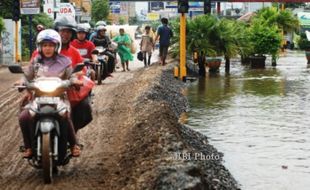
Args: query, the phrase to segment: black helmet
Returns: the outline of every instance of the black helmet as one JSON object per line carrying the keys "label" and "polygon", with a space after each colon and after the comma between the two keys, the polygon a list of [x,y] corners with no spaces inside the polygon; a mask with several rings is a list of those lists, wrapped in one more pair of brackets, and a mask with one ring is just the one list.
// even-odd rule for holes
{"label": "black helmet", "polygon": [[90,29],[90,27],[85,23],[80,23],[82,24],[77,24],[77,27],[76,32],[83,32],[88,33]]}
{"label": "black helmet", "polygon": [[58,31],[64,29],[68,29],[72,30],[73,33],[77,32],[76,31],[77,24],[74,17],[72,16],[60,16],[62,17],[57,17],[55,21],[54,22],[54,29]]}

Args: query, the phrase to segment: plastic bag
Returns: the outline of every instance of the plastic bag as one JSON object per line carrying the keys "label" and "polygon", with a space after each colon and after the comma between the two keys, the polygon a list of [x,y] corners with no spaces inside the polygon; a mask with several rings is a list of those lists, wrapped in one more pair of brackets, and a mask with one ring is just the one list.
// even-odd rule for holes
{"label": "plastic bag", "polygon": [[135,54],[136,52],[136,46],[134,41],[130,35],[129,36],[131,41],[130,46],[130,50],[132,54]]}
{"label": "plastic bag", "polygon": [[143,52],[141,51],[140,50],[137,54],[137,58],[139,61],[143,61]]}
{"label": "plastic bag", "polygon": [[133,41],[130,46],[130,50],[132,54],[135,54],[136,52],[136,47]]}
{"label": "plastic bag", "polygon": [[88,96],[91,90],[94,86],[95,84],[92,80],[85,76],[82,76],[79,80],[83,81],[83,85],[81,86],[79,90],[73,88],[68,90],[67,91],[67,96],[69,101],[72,107],[76,105],[82,100]]}

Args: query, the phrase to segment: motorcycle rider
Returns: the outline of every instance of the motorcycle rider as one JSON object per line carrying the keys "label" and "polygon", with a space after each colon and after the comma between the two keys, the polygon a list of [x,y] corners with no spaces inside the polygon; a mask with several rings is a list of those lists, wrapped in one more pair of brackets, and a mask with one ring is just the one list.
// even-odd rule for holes
{"label": "motorcycle rider", "polygon": [[[101,46],[107,49],[106,55],[108,56],[108,61],[107,61],[109,66],[113,66],[114,68],[115,57],[116,59],[116,54],[110,46],[111,42],[110,38],[106,35],[106,33],[107,29],[103,25],[99,25],[97,28],[97,33],[94,37],[93,35],[92,41],[96,47]],[[115,69],[113,68],[109,70],[111,72]],[[111,76],[110,73],[109,75]]]}
{"label": "motorcycle rider", "polygon": [[[62,43],[61,54],[67,56],[71,59],[72,63],[72,67],[75,67],[77,63],[82,63],[83,59],[80,54],[78,50],[70,44],[71,41],[76,34],[76,27],[77,25],[75,20],[74,17],[70,16],[64,16],[60,17],[57,17],[57,18],[54,23],[54,27],[59,33],[61,37],[62,41]],[[90,103],[88,97],[87,97],[82,100],[76,105],[72,108],[72,114],[71,114],[74,127],[76,132],[80,129],[84,127],[92,121],[92,113]],[[86,71],[85,69],[83,73],[85,75]]]}
{"label": "motorcycle rider", "polygon": [[[71,45],[79,50],[81,56],[90,60],[96,61],[97,59],[96,55],[92,54],[93,50],[95,49],[95,45],[90,41],[86,38],[89,32],[89,29],[83,24],[78,24],[77,27],[76,31],[77,33],[77,39],[74,39],[71,43]],[[93,69],[91,69],[91,71],[90,76],[93,81],[95,80],[95,73]]]}
{"label": "motorcycle rider", "polygon": [[92,38],[92,42],[94,43],[96,47],[98,46],[102,46],[104,48],[108,48],[108,46],[111,42],[110,38],[106,35],[107,28],[106,30],[105,26],[100,25],[100,26],[97,27],[97,34]]}
{"label": "motorcycle rider", "polygon": [[[76,34],[76,27],[77,25],[74,17],[72,16],[60,16],[62,17],[57,17],[55,21],[54,22],[54,29],[60,34],[61,38],[61,47],[60,54],[68,57],[71,61],[71,67],[73,68],[78,64],[83,63],[83,59],[78,50],[71,45],[70,44]],[[72,106],[71,116],[73,123],[75,131],[76,132],[80,129],[84,127],[92,121],[91,107],[90,104],[88,97],[86,97],[73,107]],[[81,75],[85,75],[86,71],[85,67],[84,70],[78,73]],[[32,55],[32,60],[38,53],[38,51],[35,51]]]}
{"label": "motorcycle rider", "polygon": [[95,31],[92,32],[89,36],[89,40],[92,41],[93,37],[97,35],[97,28],[100,26],[104,26],[105,27],[107,25],[105,21],[98,21],[95,25]]}
{"label": "motorcycle rider", "polygon": [[[37,77],[45,76],[50,77],[59,77],[64,80],[67,79],[78,85],[82,85],[72,73],[71,60],[67,57],[63,55],[59,54],[61,49],[61,38],[59,34],[54,30],[50,29],[46,29],[38,34],[36,42],[38,54],[32,59],[29,65],[27,70],[25,72],[25,77],[21,80],[25,82],[29,81]],[[26,104],[21,110],[19,117],[19,122],[23,137],[24,142],[25,150],[23,157],[26,158],[30,158],[32,155],[31,142],[33,138],[33,130],[34,118],[30,114],[29,109]],[[66,113],[66,118],[62,118],[61,124],[67,126],[68,130],[68,140],[70,144],[72,156],[76,157],[80,155],[80,150],[77,144],[75,133],[70,117],[70,113]],[[33,99],[31,91],[26,91],[26,96],[28,103]]]}

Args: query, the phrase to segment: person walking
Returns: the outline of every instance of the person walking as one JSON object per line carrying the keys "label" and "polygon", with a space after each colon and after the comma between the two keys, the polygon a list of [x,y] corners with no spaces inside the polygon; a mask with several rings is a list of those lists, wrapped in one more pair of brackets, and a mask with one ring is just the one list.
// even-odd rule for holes
{"label": "person walking", "polygon": [[120,28],[119,31],[119,35],[115,36],[112,40],[118,44],[117,51],[120,57],[123,70],[123,72],[128,71],[130,71],[129,66],[129,61],[132,61],[133,59],[133,55],[132,57],[130,46],[132,42],[130,37],[127,33],[126,35],[124,28]]}
{"label": "person walking", "polygon": [[154,41],[153,36],[150,31],[150,26],[145,26],[145,32],[142,36],[142,38],[140,44],[140,49],[143,54],[143,56],[144,66],[146,67],[150,65],[151,58],[153,49],[154,49]]}
{"label": "person walking", "polygon": [[165,61],[168,53],[168,49],[170,44],[170,38],[173,37],[173,33],[170,27],[168,27],[168,20],[167,18],[163,18],[161,19],[162,25],[158,27],[156,36],[155,41],[155,43],[158,39],[159,37],[159,44],[160,60],[161,58],[160,63],[161,65],[165,65],[166,63]]}

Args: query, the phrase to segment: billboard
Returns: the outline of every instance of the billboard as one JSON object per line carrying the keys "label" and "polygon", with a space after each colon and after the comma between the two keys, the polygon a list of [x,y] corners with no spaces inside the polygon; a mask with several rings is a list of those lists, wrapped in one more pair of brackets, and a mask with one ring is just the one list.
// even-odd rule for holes
{"label": "billboard", "polygon": [[121,6],[119,1],[114,1],[116,2],[110,2],[109,4],[111,13],[116,14],[120,14],[121,10]]}
{"label": "billboard", "polygon": [[[57,13],[57,16],[69,16],[69,15],[74,17],[76,16],[75,11],[75,9],[71,3],[60,3],[56,9]],[[44,8],[44,12],[50,16],[52,18],[54,18],[54,5],[52,4],[46,4],[42,7]]]}
{"label": "billboard", "polygon": [[20,8],[21,14],[39,14],[40,12],[40,0],[20,0]]}

